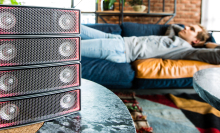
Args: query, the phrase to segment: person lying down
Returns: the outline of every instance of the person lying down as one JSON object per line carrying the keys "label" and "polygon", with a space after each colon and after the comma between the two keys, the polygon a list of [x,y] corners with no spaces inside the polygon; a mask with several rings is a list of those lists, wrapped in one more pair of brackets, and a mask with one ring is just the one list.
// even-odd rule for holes
{"label": "person lying down", "polygon": [[[81,39],[82,37],[81,46],[81,55],[87,57],[95,58],[104,59],[114,62],[121,63],[129,63],[139,59],[157,58],[178,60],[176,59],[193,60],[206,62],[212,64],[220,64],[220,46],[217,44],[209,42],[205,43],[209,37],[208,33],[204,27],[200,25],[186,25],[185,28],[178,25],[172,24],[168,28],[164,36],[154,36],[156,35],[148,36],[144,36],[138,37],[134,36],[130,37],[121,37],[121,36],[103,32],[86,26],[81,24]],[[205,45],[206,48],[195,48],[200,47]],[[86,38],[86,40],[82,39]]]}

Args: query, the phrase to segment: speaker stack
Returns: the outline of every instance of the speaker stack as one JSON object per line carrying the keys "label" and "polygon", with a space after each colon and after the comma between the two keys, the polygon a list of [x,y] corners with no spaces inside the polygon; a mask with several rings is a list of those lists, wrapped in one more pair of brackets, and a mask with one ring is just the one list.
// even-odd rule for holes
{"label": "speaker stack", "polygon": [[45,121],[79,111],[81,110],[80,97],[80,89],[79,87],[81,83],[80,60],[81,59],[80,52],[80,10],[74,9],[53,8],[39,7],[21,6],[1,5],[0,8],[0,129],[4,129],[38,122]]}

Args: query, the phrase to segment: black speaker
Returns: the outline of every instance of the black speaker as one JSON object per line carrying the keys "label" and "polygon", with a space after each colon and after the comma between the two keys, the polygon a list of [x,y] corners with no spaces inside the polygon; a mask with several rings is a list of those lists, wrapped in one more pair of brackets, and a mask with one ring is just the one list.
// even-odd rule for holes
{"label": "black speaker", "polygon": [[80,37],[68,37],[70,38],[64,37],[55,37],[51,37],[47,38],[26,38],[20,39],[22,38],[12,39],[1,39],[0,37],[0,62],[1,66],[6,66],[25,65],[37,64],[48,63],[58,62],[69,61],[79,61],[80,59]]}
{"label": "black speaker", "polygon": [[55,8],[33,7],[23,6],[1,5],[0,8],[0,34],[7,35],[46,35],[67,34],[79,34],[80,32],[80,11],[75,9],[67,9]]}
{"label": "black speaker", "polygon": [[36,96],[38,97],[31,95],[33,96],[28,98],[26,97],[14,97],[9,99],[1,99],[0,106],[0,128],[2,129],[14,126],[23,125],[32,123],[36,123],[41,121],[45,121],[56,118],[57,117],[65,115],[78,111],[80,111],[81,108],[80,103],[80,89],[58,93],[50,94],[43,93]]}
{"label": "black speaker", "polygon": [[12,127],[21,126],[32,123],[36,123],[41,121],[45,121],[79,111],[81,110],[80,97],[81,74],[80,53],[80,37],[78,36],[80,33],[80,10],[74,9],[51,8],[41,7],[20,6],[4,5],[0,5],[0,130]]}
{"label": "black speaker", "polygon": [[23,95],[31,94],[50,91],[55,90],[72,87],[81,85],[80,84],[80,64],[79,63],[75,64],[58,66],[57,64],[53,65],[41,65],[41,67],[37,66],[32,66],[32,68],[29,66],[24,67],[20,67],[16,71],[15,67],[9,67],[13,70],[8,69],[8,70],[2,68],[10,68],[8,67],[0,67],[0,97],[7,97]]}

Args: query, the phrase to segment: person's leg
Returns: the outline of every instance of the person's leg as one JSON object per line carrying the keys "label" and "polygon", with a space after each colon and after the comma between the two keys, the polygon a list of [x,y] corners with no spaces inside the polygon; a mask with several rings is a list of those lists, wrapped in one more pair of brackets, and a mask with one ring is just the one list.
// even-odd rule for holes
{"label": "person's leg", "polygon": [[114,62],[121,63],[126,63],[125,47],[123,41],[122,41],[118,39],[92,39],[88,40],[82,40],[81,43],[81,55],[87,57],[95,58],[104,59]]}
{"label": "person's leg", "polygon": [[89,26],[81,25],[81,33],[80,35],[82,40],[93,39],[109,38],[114,39],[121,39],[123,38],[119,35],[116,35],[108,33],[103,32],[95,29],[93,28],[87,27]]}

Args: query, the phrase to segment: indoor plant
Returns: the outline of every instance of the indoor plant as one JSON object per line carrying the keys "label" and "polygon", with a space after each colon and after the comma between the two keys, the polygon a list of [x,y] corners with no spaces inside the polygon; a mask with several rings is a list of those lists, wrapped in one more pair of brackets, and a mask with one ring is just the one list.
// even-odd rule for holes
{"label": "indoor plant", "polygon": [[[103,10],[114,10],[114,3],[117,1],[115,0],[102,0],[102,6]],[[125,5],[126,0],[123,0],[123,1]],[[119,1],[122,3],[122,0]],[[97,0],[97,2],[98,2],[98,1]]]}
{"label": "indoor plant", "polygon": [[21,5],[21,2],[17,2],[16,0],[10,0],[10,3],[9,0],[0,0],[0,4],[4,4],[6,1],[8,5],[9,2],[11,5]]}
{"label": "indoor plant", "polygon": [[117,1],[115,0],[103,0],[102,5],[103,3],[103,9],[106,10],[114,10],[114,3]]}
{"label": "indoor plant", "polygon": [[133,8],[135,11],[143,12],[146,8],[145,4],[144,6],[143,4],[143,0],[132,0],[130,1],[129,2],[129,3]]}

